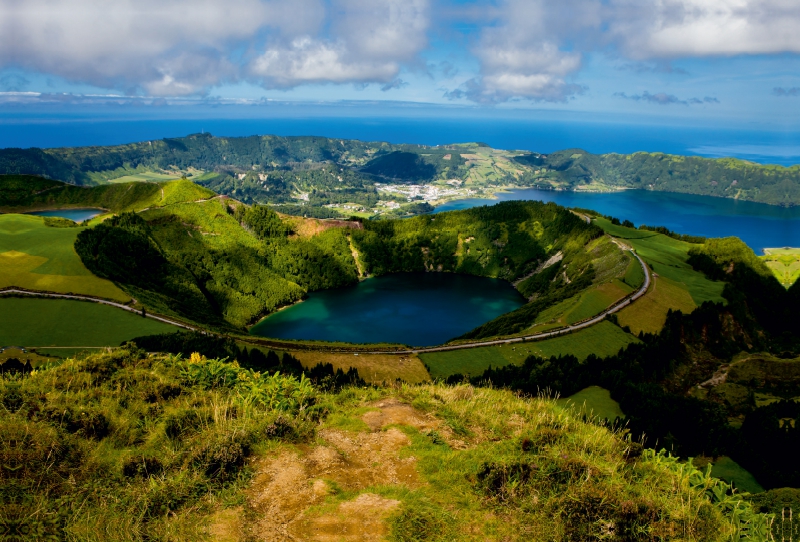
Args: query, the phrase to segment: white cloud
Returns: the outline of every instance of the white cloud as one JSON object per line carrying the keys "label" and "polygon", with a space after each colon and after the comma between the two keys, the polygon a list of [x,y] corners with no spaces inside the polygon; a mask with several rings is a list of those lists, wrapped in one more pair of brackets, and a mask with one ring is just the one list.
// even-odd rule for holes
{"label": "white cloud", "polygon": [[613,0],[608,13],[609,34],[627,56],[634,59],[657,58],[670,58],[749,54],[768,54],[786,52],[800,52],[800,4],[795,0],[651,0],[644,2],[640,0]]}
{"label": "white cloud", "polygon": [[[581,67],[581,53],[569,51],[559,45],[563,34],[568,34],[596,20],[598,13],[582,0],[575,0],[557,4],[542,0],[507,0],[494,11],[495,21],[482,29],[480,37],[473,48],[473,52],[480,62],[480,75],[466,83],[463,89],[447,94],[452,98],[465,97],[474,101],[487,103],[500,102],[515,98],[552,101],[562,101],[582,90],[580,86],[568,82],[567,78]],[[578,8],[573,16],[563,18],[560,11],[569,12],[571,7]]]}
{"label": "white cloud", "polygon": [[198,93],[223,82],[239,80],[259,73],[267,78],[267,85],[291,86],[308,82],[388,82],[394,79],[403,63],[412,62],[426,42],[428,0],[291,0],[99,0],[0,0],[0,69],[15,68],[59,76],[75,82],[154,95],[186,95]]}
{"label": "white cloud", "polygon": [[389,83],[395,79],[401,68],[401,63],[413,62],[416,56],[427,44],[426,32],[429,24],[428,0],[339,0],[332,5],[331,36],[318,38],[307,36],[295,39],[287,45],[277,44],[268,48],[252,63],[251,73],[262,80],[266,87],[290,87],[305,83],[317,83],[374,82]]}
{"label": "white cloud", "polygon": [[[582,91],[583,87],[570,81],[572,75],[580,71],[584,54],[598,51],[616,54],[633,61],[635,66],[645,66],[644,61],[654,61],[657,66],[670,66],[670,60],[692,57],[707,57],[751,54],[800,53],[800,3],[796,0],[563,0],[556,2],[545,0],[502,0],[483,6],[482,17],[470,12],[470,22],[480,22],[481,30],[472,50],[480,65],[480,75],[463,83],[461,88],[445,94],[451,98],[466,98],[479,102],[497,102],[517,98],[552,101],[562,101]],[[660,71],[680,74],[685,72],[671,68]]]}

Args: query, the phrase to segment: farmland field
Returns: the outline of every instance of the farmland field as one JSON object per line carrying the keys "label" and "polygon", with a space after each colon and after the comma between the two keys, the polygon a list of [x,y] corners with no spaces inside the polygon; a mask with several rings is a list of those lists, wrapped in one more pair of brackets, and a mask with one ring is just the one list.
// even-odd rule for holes
{"label": "farmland field", "polygon": [[778,280],[787,288],[793,284],[800,276],[800,249],[794,248],[764,248],[765,255],[761,258],[775,275]]}
{"label": "farmland field", "polygon": [[0,216],[0,288],[16,286],[27,289],[64,293],[73,293],[95,296],[123,302],[130,301],[130,297],[110,281],[94,276],[83,264],[72,246],[81,228],[57,228],[45,226],[43,218],[23,215],[8,214]]}
{"label": "farmland field", "polygon": [[569,397],[557,400],[558,405],[565,408],[573,408],[581,415],[591,416],[601,419],[605,419],[613,422],[617,417],[624,419],[625,415],[621,409],[618,402],[612,399],[610,393],[607,389],[597,386],[592,386],[580,391]]}
{"label": "farmland field", "polygon": [[[678,310],[688,313],[705,301],[726,302],[722,296],[723,282],[709,280],[703,273],[694,270],[687,262],[689,249],[696,245],[647,230],[639,230],[613,225],[605,218],[598,218],[593,221],[608,233],[619,238],[632,247],[656,275],[653,286],[646,296],[619,313],[620,324],[629,326],[634,333],[641,331],[657,333],[662,327],[669,309]],[[625,279],[636,280],[635,272],[629,268]]]}
{"label": "farmland field", "polygon": [[383,382],[392,382],[399,378],[409,383],[418,383],[430,380],[430,376],[418,357],[414,355],[371,354],[334,353],[306,351],[289,352],[295,357],[300,360],[304,367],[310,368],[320,363],[331,363],[335,369],[341,369],[345,371],[352,367],[357,369],[361,377],[368,382],[379,384]]}
{"label": "farmland field", "polygon": [[653,280],[652,285],[647,294],[618,313],[618,321],[621,326],[628,326],[635,335],[640,332],[655,333],[659,332],[665,323],[668,310],[680,310],[685,314],[692,312],[697,306],[688,291],[679,284],[665,277],[658,277]]}
{"label": "farmland field", "polygon": [[432,378],[443,378],[458,373],[478,376],[490,367],[499,367],[511,364],[521,364],[530,354],[548,358],[552,356],[571,354],[582,360],[592,354],[602,357],[610,356],[637,339],[610,322],[605,321],[598,324],[568,335],[547,340],[442,352],[423,353],[418,356],[428,368]]}
{"label": "farmland field", "polygon": [[121,343],[138,336],[176,331],[175,327],[116,308],[96,303],[68,300],[0,297],[0,345],[18,345],[28,347],[66,346],[79,347],[117,346]]}

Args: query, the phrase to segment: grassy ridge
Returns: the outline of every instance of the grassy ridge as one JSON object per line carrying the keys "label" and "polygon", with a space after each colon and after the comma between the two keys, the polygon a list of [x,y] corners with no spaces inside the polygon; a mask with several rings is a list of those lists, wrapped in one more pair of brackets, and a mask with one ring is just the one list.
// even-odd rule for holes
{"label": "grassy ridge", "polygon": [[52,208],[93,207],[106,209],[113,212],[136,211],[151,207],[158,207],[214,197],[216,193],[188,181],[182,180],[153,183],[145,182],[126,183],[88,187],[71,185],[37,177],[14,175],[0,175],[0,212],[9,212],[48,209]]}

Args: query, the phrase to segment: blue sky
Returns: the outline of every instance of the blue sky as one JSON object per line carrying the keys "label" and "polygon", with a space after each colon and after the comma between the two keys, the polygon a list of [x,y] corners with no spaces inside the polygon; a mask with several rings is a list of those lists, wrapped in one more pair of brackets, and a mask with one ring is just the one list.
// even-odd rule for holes
{"label": "blue sky", "polygon": [[800,107],[800,2],[789,0],[505,0],[486,1],[422,0],[59,0],[0,0],[0,114],[23,116],[41,111],[78,111],[87,106],[138,105],[130,115],[157,115],[165,109],[268,102],[291,110],[292,104],[352,104],[402,112],[409,102],[447,113],[468,111],[477,116],[512,114],[520,110],[536,111],[553,118],[644,119],[648,122],[727,124],[796,131]]}

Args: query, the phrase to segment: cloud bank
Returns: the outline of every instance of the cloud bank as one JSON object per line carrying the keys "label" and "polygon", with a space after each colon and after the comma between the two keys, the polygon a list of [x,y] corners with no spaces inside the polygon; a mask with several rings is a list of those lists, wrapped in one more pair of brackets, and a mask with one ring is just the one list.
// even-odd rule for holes
{"label": "cloud bank", "polygon": [[[800,2],[791,0],[481,0],[466,4],[449,0],[145,0],[0,0],[0,69],[58,76],[70,81],[142,96],[203,96],[221,84],[247,81],[271,89],[289,89],[308,84],[376,84],[386,92],[404,87],[405,71],[424,71],[432,43],[448,42],[462,51],[475,66],[467,71],[460,64],[440,76],[464,75],[444,95],[450,99],[492,104],[511,100],[564,101],[585,91],[578,77],[590,53],[601,53],[622,59],[631,70],[686,74],[670,66],[672,61],[686,58],[800,53]],[[679,99],[669,94],[643,94],[626,97],[656,103],[714,103],[706,98]],[[0,80],[1,87],[16,92],[27,84],[22,80]]]}

